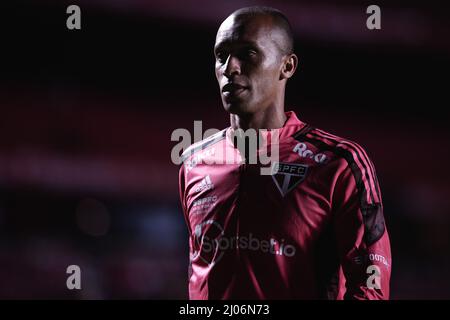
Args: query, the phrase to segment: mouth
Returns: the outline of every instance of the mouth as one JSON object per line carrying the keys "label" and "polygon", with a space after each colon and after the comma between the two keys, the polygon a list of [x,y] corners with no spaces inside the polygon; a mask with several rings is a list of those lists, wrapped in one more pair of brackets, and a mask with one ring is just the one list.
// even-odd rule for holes
{"label": "mouth", "polygon": [[224,85],[222,89],[222,93],[225,98],[229,98],[236,97],[240,96],[242,93],[248,89],[249,88],[245,86],[240,84],[234,83],[228,83]]}

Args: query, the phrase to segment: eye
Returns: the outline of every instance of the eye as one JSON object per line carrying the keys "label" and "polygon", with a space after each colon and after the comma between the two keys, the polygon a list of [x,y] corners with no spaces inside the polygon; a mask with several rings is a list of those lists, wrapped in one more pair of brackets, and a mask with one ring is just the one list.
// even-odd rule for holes
{"label": "eye", "polygon": [[257,53],[256,51],[252,49],[248,49],[246,53],[247,55],[247,56],[251,57],[256,55]]}
{"label": "eye", "polygon": [[222,51],[218,51],[217,53],[216,51],[216,60],[222,64],[225,63],[226,59],[227,59],[227,55],[226,53]]}
{"label": "eye", "polygon": [[240,55],[241,59],[246,60],[254,58],[257,54],[256,50],[252,49],[253,48],[249,48],[241,51]]}

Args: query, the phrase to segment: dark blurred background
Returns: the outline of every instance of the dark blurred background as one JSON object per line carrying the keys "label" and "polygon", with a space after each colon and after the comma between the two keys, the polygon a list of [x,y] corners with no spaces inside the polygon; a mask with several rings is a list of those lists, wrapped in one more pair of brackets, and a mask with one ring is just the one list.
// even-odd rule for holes
{"label": "dark blurred background", "polygon": [[[214,74],[213,46],[216,31],[222,20],[239,7],[258,4],[273,6],[285,12],[294,27],[300,66],[287,88],[287,109],[296,111],[303,121],[358,142],[366,148],[376,167],[383,194],[386,218],[392,242],[393,266],[391,293],[392,299],[450,299],[450,163],[448,113],[450,49],[450,22],[441,1],[384,1],[371,2],[358,0],[294,1],[107,0],[60,1],[40,0],[2,4],[1,28],[0,109],[0,298],[127,299],[187,299],[187,233],[178,200],[178,166],[171,163],[171,132],[180,127],[193,132],[193,120],[203,120],[203,129],[228,127],[228,116],[222,107]],[[82,290],[69,291],[66,287],[66,267],[72,264],[80,265],[82,272]],[[381,7],[381,30],[368,30],[366,8],[373,3]],[[66,9],[72,3],[81,7],[81,30],[68,30]]]}

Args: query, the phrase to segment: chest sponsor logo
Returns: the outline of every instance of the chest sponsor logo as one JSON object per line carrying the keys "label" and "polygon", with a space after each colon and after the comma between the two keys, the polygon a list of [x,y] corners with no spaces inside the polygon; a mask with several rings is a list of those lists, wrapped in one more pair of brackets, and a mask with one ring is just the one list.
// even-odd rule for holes
{"label": "chest sponsor logo", "polygon": [[308,171],[308,165],[288,163],[275,162],[272,167],[272,178],[275,184],[283,197],[305,179]]}
{"label": "chest sponsor logo", "polygon": [[313,160],[317,163],[320,164],[324,163],[327,159],[326,155],[323,153],[319,153],[315,154],[310,150],[307,147],[305,143],[299,143],[294,147],[293,152],[297,153],[300,157],[304,158],[308,158]]}
{"label": "chest sponsor logo", "polygon": [[272,236],[268,238],[262,238],[256,237],[253,233],[236,235],[226,235],[224,227],[218,222],[214,220],[206,220],[201,223],[196,225],[192,237],[192,245],[190,259],[193,262],[204,264],[211,267],[219,262],[227,251],[242,250],[248,250],[265,254],[270,254],[290,258],[296,255],[296,247],[292,244],[287,243],[284,239],[279,240]]}

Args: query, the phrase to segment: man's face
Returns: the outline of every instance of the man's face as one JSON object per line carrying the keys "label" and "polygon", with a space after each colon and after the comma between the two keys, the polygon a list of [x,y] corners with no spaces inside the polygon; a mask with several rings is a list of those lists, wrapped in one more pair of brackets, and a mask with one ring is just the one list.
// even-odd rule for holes
{"label": "man's face", "polygon": [[214,51],[216,60],[215,65],[215,73],[219,84],[223,105],[228,112],[239,115],[252,114],[274,105],[275,100],[281,89],[280,73],[282,65],[282,56],[277,45],[281,40],[282,34],[278,29],[273,27],[269,17],[261,16],[246,19],[230,16],[223,22],[218,31]]}

